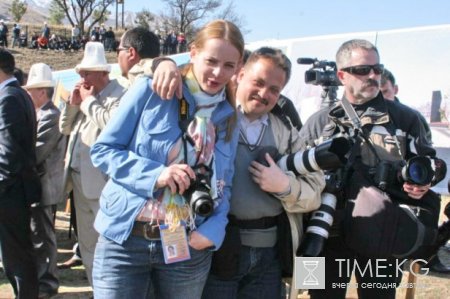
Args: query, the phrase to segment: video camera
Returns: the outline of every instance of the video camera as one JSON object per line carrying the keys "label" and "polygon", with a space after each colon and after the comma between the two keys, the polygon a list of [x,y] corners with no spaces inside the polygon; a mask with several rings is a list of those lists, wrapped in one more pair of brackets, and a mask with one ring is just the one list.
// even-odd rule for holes
{"label": "video camera", "polygon": [[331,61],[321,60],[310,58],[298,58],[297,61],[298,64],[312,64],[311,68],[305,72],[305,83],[310,84],[324,86],[338,86],[342,85],[337,76],[337,67],[335,62]]}
{"label": "video camera", "polygon": [[319,60],[316,58],[298,58],[297,61],[298,64],[312,64],[311,68],[305,72],[305,83],[310,84],[322,86],[323,90],[321,95],[322,101],[322,107],[330,107],[336,102],[337,92],[338,86],[342,85],[337,76],[337,67],[335,62],[323,60]]}

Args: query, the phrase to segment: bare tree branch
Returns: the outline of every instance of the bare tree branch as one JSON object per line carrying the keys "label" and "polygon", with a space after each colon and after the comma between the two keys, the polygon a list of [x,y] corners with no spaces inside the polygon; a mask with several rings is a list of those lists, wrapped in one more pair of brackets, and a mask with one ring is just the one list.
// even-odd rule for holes
{"label": "bare tree branch", "polygon": [[163,0],[167,5],[169,9],[169,13],[160,15],[163,28],[168,28],[177,32],[184,32],[189,37],[193,35],[193,31],[196,26],[196,21],[204,20],[206,16],[221,6],[221,1],[215,0]]}
{"label": "bare tree branch", "polygon": [[[117,0],[53,0],[61,7],[69,21],[73,25],[78,24],[82,34],[89,32],[96,23],[103,18],[106,12],[108,7]],[[89,21],[91,21],[89,26],[86,31],[85,24]],[[94,11],[98,11],[95,17],[93,15]]]}
{"label": "bare tree branch", "polygon": [[243,35],[247,34],[250,32],[246,27],[246,23],[242,16],[241,16],[236,12],[236,8],[234,3],[235,2],[231,1],[214,17],[218,19],[223,19],[231,22],[235,24],[241,31]]}

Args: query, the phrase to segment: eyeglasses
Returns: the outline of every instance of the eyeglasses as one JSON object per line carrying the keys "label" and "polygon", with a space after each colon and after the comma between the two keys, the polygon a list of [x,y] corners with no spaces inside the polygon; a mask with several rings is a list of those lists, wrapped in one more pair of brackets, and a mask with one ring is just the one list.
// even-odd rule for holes
{"label": "eyeglasses", "polygon": [[343,68],[341,70],[348,73],[356,75],[364,76],[370,74],[370,71],[373,70],[374,74],[379,75],[383,73],[384,71],[384,65],[382,64],[376,64],[374,65],[364,65],[354,66]]}
{"label": "eyeglasses", "polygon": [[118,56],[121,51],[125,51],[129,49],[131,47],[120,47],[116,48],[116,52]]}

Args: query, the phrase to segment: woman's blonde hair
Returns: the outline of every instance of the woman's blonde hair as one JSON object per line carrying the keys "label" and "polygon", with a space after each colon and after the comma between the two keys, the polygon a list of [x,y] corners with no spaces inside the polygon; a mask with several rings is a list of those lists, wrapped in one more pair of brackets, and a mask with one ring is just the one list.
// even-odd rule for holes
{"label": "woman's blonde hair", "polygon": [[[202,49],[208,40],[216,38],[226,40],[237,49],[240,54],[240,59],[242,59],[245,46],[244,40],[242,34],[237,26],[231,22],[219,19],[210,22],[201,28],[196,34],[190,45],[195,47],[197,49]],[[227,99],[234,110],[236,107],[235,91],[229,81],[226,86],[226,93]],[[232,132],[236,123],[236,112],[228,119],[226,141],[230,140]],[[190,63],[182,72],[183,76],[193,67]]]}

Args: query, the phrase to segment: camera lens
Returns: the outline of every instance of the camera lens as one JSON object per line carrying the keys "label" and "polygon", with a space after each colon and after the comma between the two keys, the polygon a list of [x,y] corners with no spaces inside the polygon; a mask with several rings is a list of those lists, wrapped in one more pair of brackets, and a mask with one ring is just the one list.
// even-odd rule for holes
{"label": "camera lens", "polygon": [[211,215],[213,211],[214,205],[213,201],[208,193],[200,190],[197,190],[193,192],[193,193],[190,200],[190,205],[193,211],[197,214],[204,217],[207,217]]}
{"label": "camera lens", "polygon": [[[200,216],[206,217],[210,216],[213,212],[214,208],[214,201],[210,195],[211,189],[210,185],[211,181],[212,171],[206,166],[202,165],[201,167],[197,167],[193,170],[196,172],[196,179],[191,179],[191,183],[189,187],[183,195],[186,201],[190,206],[193,212],[194,213]],[[199,169],[205,170],[205,172],[200,172]]]}
{"label": "camera lens", "polygon": [[408,160],[406,166],[403,167],[401,173],[403,180],[414,184],[421,185],[426,185],[430,184],[434,176],[434,171],[431,166],[431,162],[429,158],[421,156],[417,156],[412,158]]}
{"label": "camera lens", "polygon": [[321,205],[318,210],[313,213],[306,230],[305,238],[301,245],[298,249],[296,255],[299,256],[314,257],[319,255],[323,248],[325,242],[328,238],[330,229],[333,223],[334,212],[336,207],[337,198],[333,194],[324,192],[321,196]]}
{"label": "camera lens", "polygon": [[426,167],[418,163],[414,163],[412,164],[411,164],[408,170],[409,174],[409,178],[410,177],[412,181],[417,182],[424,182],[426,179],[428,173]]}
{"label": "camera lens", "polygon": [[293,171],[296,175],[300,175],[320,170],[334,170],[346,164],[346,154],[350,149],[350,141],[344,137],[335,137],[337,138],[330,139],[310,149],[292,154],[283,156],[277,161],[278,166],[283,170]]}

